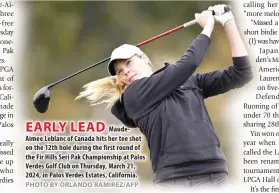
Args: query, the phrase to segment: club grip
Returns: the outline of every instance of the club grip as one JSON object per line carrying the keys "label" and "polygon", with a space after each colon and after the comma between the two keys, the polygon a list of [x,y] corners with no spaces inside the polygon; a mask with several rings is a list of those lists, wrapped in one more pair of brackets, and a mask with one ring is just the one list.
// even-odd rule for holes
{"label": "club grip", "polygon": [[[228,5],[224,7],[225,12],[228,12],[232,10],[232,7],[229,5]],[[212,14],[215,15],[215,14],[214,10]]]}

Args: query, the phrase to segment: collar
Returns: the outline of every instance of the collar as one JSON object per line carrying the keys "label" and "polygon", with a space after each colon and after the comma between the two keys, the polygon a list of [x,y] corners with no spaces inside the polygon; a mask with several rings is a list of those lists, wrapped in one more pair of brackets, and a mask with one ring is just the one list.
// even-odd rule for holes
{"label": "collar", "polygon": [[156,74],[166,69],[170,64],[166,62],[165,64],[164,62],[165,66],[158,70],[153,73],[152,75]]}

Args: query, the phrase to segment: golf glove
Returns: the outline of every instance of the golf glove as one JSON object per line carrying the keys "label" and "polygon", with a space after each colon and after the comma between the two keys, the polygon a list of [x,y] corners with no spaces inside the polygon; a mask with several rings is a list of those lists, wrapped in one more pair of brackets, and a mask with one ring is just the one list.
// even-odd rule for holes
{"label": "golf glove", "polygon": [[234,17],[231,11],[225,12],[225,9],[224,9],[226,5],[222,4],[217,4],[219,5],[211,6],[207,9],[211,11],[212,11],[216,12],[215,13],[214,17],[216,21],[220,23],[224,26],[226,22],[230,21],[230,20],[234,19]]}

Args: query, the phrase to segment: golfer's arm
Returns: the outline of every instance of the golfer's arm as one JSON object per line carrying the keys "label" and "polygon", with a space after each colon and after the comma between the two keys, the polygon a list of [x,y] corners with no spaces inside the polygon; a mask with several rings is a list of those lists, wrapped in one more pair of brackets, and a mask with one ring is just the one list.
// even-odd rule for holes
{"label": "golfer's arm", "polygon": [[157,79],[159,84],[158,89],[160,89],[160,92],[164,93],[167,95],[171,92],[179,87],[186,82],[195,71],[200,65],[203,60],[203,59],[207,52],[209,46],[211,42],[210,38],[206,35],[202,33],[192,42],[192,44],[191,45],[180,59],[175,64],[171,65],[162,73],[157,75]]}
{"label": "golfer's arm", "polygon": [[253,76],[251,65],[248,56],[244,56],[240,57],[233,57],[233,65],[224,70],[219,70],[207,73],[199,74],[199,73],[195,75],[198,87],[202,89],[204,97],[206,98],[227,92],[233,89],[240,88],[252,80]]}
{"label": "golfer's arm", "polygon": [[231,20],[226,23],[224,27],[226,32],[231,49],[232,55],[233,64],[228,69],[215,71],[207,73],[201,74],[196,74],[197,80],[197,84],[203,91],[205,98],[213,96],[227,92],[232,89],[243,87],[246,84],[252,80],[253,76],[252,68],[249,59],[247,51],[241,38],[238,31],[235,21]]}
{"label": "golfer's arm", "polygon": [[164,70],[159,71],[147,78],[142,79],[137,82],[134,87],[138,87],[134,90],[136,90],[139,101],[144,101],[143,105],[147,106],[151,106],[162,100],[162,99],[166,97],[172,92],[178,88],[187,81],[199,66],[207,52],[209,46],[211,42],[210,38],[207,35],[201,34],[194,40],[193,40],[191,45],[183,55],[180,60],[178,60],[175,64],[171,64],[167,66]]}
{"label": "golfer's arm", "polygon": [[214,29],[214,25],[206,25],[201,33],[202,34],[203,34],[209,37],[210,39],[213,29]]}
{"label": "golfer's arm", "polygon": [[236,57],[247,56],[248,54],[243,42],[241,38],[235,22],[235,20],[230,20],[225,24],[224,28],[227,35],[230,46],[231,47],[232,57]]}

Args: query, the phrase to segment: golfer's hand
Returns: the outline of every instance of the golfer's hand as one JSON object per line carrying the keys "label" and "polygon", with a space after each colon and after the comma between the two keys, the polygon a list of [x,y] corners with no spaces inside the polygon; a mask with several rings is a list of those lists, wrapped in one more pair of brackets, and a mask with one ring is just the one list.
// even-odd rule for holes
{"label": "golfer's hand", "polygon": [[234,19],[234,17],[231,11],[225,12],[225,9],[224,9],[226,5],[222,4],[217,4],[219,5],[211,6],[207,9],[215,12],[214,18],[216,18],[214,19],[223,25],[223,26],[229,21]]}
{"label": "golfer's hand", "polygon": [[215,22],[215,21],[211,11],[206,10],[206,11],[201,12],[203,13],[197,13],[195,14],[195,18],[198,24],[203,28],[208,27],[212,27],[213,29]]}

